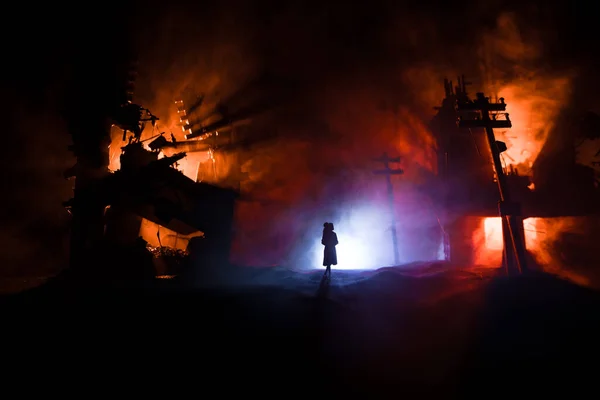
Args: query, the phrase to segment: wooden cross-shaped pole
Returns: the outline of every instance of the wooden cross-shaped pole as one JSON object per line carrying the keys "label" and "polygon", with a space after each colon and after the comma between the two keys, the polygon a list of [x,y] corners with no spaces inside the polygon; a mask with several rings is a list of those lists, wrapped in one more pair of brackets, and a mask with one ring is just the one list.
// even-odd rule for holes
{"label": "wooden cross-shaped pole", "polygon": [[391,163],[399,163],[402,159],[399,157],[390,158],[385,151],[382,156],[374,160],[383,163],[384,169],[372,171],[374,174],[385,175],[386,179],[388,196],[388,200],[391,217],[391,230],[394,254],[394,259],[395,265],[399,265],[400,261],[397,239],[396,222],[395,215],[394,198],[393,187],[391,179],[391,175],[401,175],[404,171],[401,169],[391,169],[389,165]]}
{"label": "wooden cross-shaped pole", "polygon": [[466,112],[467,117],[477,112],[477,117],[473,119],[467,119],[459,118],[458,124],[459,128],[481,128],[485,130],[489,148],[492,155],[492,165],[495,173],[499,196],[499,213],[502,220],[503,241],[504,245],[503,263],[508,274],[520,274],[526,271],[526,251],[524,238],[523,223],[520,210],[520,205],[512,200],[509,194],[509,189],[501,160],[501,153],[507,150],[506,143],[496,140],[494,130],[511,128],[512,124],[506,111],[506,104],[502,97],[499,102],[492,102],[482,93],[477,93],[475,102],[457,102],[457,110]]}

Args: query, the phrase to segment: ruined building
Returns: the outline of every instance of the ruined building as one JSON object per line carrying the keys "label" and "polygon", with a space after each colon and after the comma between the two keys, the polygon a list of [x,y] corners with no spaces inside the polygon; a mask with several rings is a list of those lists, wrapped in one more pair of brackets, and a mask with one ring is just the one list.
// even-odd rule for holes
{"label": "ruined building", "polygon": [[[430,125],[437,142],[438,152],[438,175],[436,183],[439,195],[435,200],[439,209],[444,210],[443,223],[445,234],[445,259],[461,265],[470,265],[478,263],[476,252],[478,245],[474,239],[479,231],[485,236],[482,240],[490,240],[492,227],[497,227],[499,194],[496,182],[497,178],[492,167],[492,154],[483,128],[460,128],[457,123],[460,115],[456,104],[472,102],[464,77],[459,77],[456,87],[451,81],[445,80],[445,97]],[[514,202],[518,204],[520,216],[527,227],[527,221],[551,218],[596,216],[600,214],[600,191],[592,168],[577,164],[574,157],[570,162],[557,162],[550,159],[545,166],[545,178],[520,171],[502,157],[503,167],[506,183]],[[533,226],[523,229],[525,242],[533,235],[546,233]],[[497,142],[501,153],[506,150],[503,142]],[[496,246],[502,247],[502,236],[500,235]],[[562,152],[575,152],[568,145]]]}
{"label": "ruined building", "polygon": [[[125,41],[116,34],[112,45],[99,67],[103,74],[87,85],[86,66],[94,57],[80,54],[74,62],[74,74],[67,89],[69,96],[65,115],[73,142],[70,148],[77,158],[76,164],[65,172],[65,177],[74,181],[74,196],[63,204],[72,214],[70,270],[94,278],[103,275],[140,278],[154,276],[152,256],[143,237],[144,224],[156,228],[155,237],[158,247],[174,247],[191,251],[196,264],[219,267],[228,265],[236,191],[222,188],[189,178],[172,166],[185,157],[187,153],[180,151],[170,153],[161,149],[169,143],[161,134],[148,145],[141,140],[142,133],[147,124],[155,125],[158,119],[150,111],[132,102],[132,87],[135,68],[129,61],[121,62],[131,58]],[[119,170],[110,172],[109,167],[109,147],[111,143],[111,127],[118,127],[123,131]],[[168,233],[161,236],[160,229]]]}

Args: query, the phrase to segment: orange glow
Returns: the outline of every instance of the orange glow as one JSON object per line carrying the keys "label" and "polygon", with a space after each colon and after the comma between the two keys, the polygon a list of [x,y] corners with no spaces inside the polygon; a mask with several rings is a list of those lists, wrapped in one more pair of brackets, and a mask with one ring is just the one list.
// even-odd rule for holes
{"label": "orange glow", "polygon": [[500,218],[485,218],[483,222],[484,226],[485,238],[485,244],[487,249],[492,250],[502,250],[503,246],[502,233],[502,223]]}
{"label": "orange glow", "polygon": [[542,43],[536,42],[534,38],[526,38],[522,36],[519,23],[512,13],[503,13],[498,18],[495,28],[482,36],[480,52],[484,93],[493,98],[504,98],[513,128],[505,130],[499,129],[495,130],[497,139],[506,143],[508,150],[501,155],[506,168],[511,165],[518,170],[521,175],[528,175],[551,131],[562,108],[569,100],[570,88],[574,72],[568,72],[558,75],[549,75],[545,72],[537,70],[531,67],[544,56]]}
{"label": "orange glow", "polygon": [[498,92],[498,96],[504,98],[507,104],[507,108],[513,127],[507,130],[495,130],[498,140],[506,142],[508,150],[502,154],[503,162],[507,168],[509,164],[518,169],[522,175],[529,174],[533,165],[541,150],[553,126],[562,105],[567,98],[570,79],[565,78],[551,79],[536,78],[535,83],[528,81],[522,82],[518,81],[502,87]]}
{"label": "orange glow", "polygon": [[473,235],[473,246],[475,250],[475,256],[474,263],[477,265],[481,265],[497,267],[501,266],[502,260],[503,241],[502,234],[502,223],[500,217],[494,217],[492,218],[483,218],[481,222],[480,228],[475,231]]}
{"label": "orange glow", "polygon": [[[387,149],[391,156],[398,155],[403,157],[404,174],[403,179],[412,181],[421,179],[423,171],[436,172],[436,141],[424,122],[412,109],[387,101],[379,102],[370,100],[382,97],[376,88],[362,87],[358,89],[352,86],[342,89],[337,88],[333,93],[323,92],[320,99],[323,103],[323,109],[327,110],[326,120],[331,131],[338,132],[344,143],[335,143],[337,162],[347,165],[351,168],[372,167],[371,157],[380,155],[383,149]],[[331,148],[324,155],[331,152]],[[360,165],[361,161],[367,164]]]}
{"label": "orange glow", "polygon": [[[582,285],[589,285],[589,279],[582,275],[570,270],[554,254],[551,249],[561,233],[576,231],[579,224],[576,218],[566,217],[558,218],[528,218],[523,221],[524,232],[526,248],[544,271],[552,273]],[[480,265],[497,267],[501,266],[503,245],[502,234],[502,224],[500,217],[482,218],[481,227],[473,233],[473,244],[475,251],[475,264]]]}
{"label": "orange glow", "polygon": [[[166,124],[157,123],[155,127],[147,125],[142,134],[141,139],[146,149],[149,150],[147,144],[151,142],[152,138],[163,132],[168,139],[172,132],[177,141],[185,141],[185,134],[191,133],[191,130],[179,129],[189,122],[186,117],[180,117],[182,112],[186,112],[173,107],[172,113],[165,118]],[[206,162],[215,161],[212,152],[198,152],[188,153],[185,158],[179,161],[174,167],[182,172],[187,177],[195,181],[197,180],[200,164]],[[109,149],[109,170],[114,172],[120,168],[120,162],[121,148],[128,143],[122,140],[123,131],[117,127],[113,127],[111,131],[111,143]],[[160,159],[165,155],[161,152],[158,157]],[[176,102],[177,107],[180,107],[179,102]],[[132,135],[129,131],[128,137]],[[174,150],[172,153],[178,152]]]}
{"label": "orange glow", "polygon": [[[146,219],[142,219],[139,235],[150,244],[149,245],[153,247],[159,247],[162,243],[162,246],[182,250],[186,250],[190,239],[196,237],[203,236],[203,233],[199,231],[188,235],[183,235],[166,228]],[[160,242],[159,242],[157,233],[160,233]]]}
{"label": "orange glow", "polygon": [[[500,217],[483,218],[480,229],[475,232],[473,242],[476,252],[476,264],[500,266],[502,261],[503,242],[502,231],[502,222]],[[540,235],[539,229],[544,226],[544,220],[540,218],[528,218],[523,221],[526,248],[534,254],[538,252],[543,239]]]}
{"label": "orange glow", "polygon": [[185,158],[181,160],[177,163],[176,168],[189,178],[196,181],[198,176],[198,171],[201,163],[210,161],[210,155],[205,152],[198,152],[196,153],[188,153]]}
{"label": "orange glow", "polygon": [[[597,219],[582,217],[559,217],[555,218],[529,218],[535,221],[535,225],[529,228],[525,225],[526,233],[526,239],[529,235],[531,246],[530,250],[536,261],[546,272],[551,273],[572,281],[580,285],[587,286],[591,285],[591,280],[585,269],[578,269],[576,265],[571,265],[574,260],[569,260],[569,257],[565,258],[562,252],[551,251],[552,249],[559,240],[561,235],[567,233],[575,234],[590,238],[590,233],[586,225],[597,223]],[[581,243],[583,247],[579,250],[590,251],[589,244],[594,242],[593,238],[589,243],[585,244]]]}

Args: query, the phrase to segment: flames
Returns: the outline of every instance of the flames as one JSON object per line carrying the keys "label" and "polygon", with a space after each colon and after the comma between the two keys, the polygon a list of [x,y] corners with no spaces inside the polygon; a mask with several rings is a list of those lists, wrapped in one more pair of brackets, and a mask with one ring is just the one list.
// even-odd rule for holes
{"label": "flames", "polygon": [[[163,132],[168,139],[172,133],[178,142],[186,140],[184,135],[192,132],[188,127],[189,121],[182,107],[181,101],[175,101],[177,110],[173,106],[173,112],[166,116],[164,125],[157,122],[156,126],[152,128],[146,127],[141,136],[141,140],[144,144],[144,147],[148,150],[147,144],[150,143],[152,138]],[[175,168],[182,172],[186,176],[195,181],[198,179],[198,175],[201,164],[207,162],[216,163],[213,151],[210,150],[206,152],[200,152],[188,153],[185,158],[179,161],[175,164]],[[115,171],[120,169],[120,162],[121,148],[127,144],[122,141],[122,131],[114,126],[111,132],[111,143],[109,149],[109,171]],[[165,155],[161,152],[157,158],[161,158]]]}
{"label": "flames", "polygon": [[[483,37],[480,49],[480,57],[484,91],[486,95],[505,99],[512,124],[512,129],[495,131],[497,139],[506,142],[507,151],[502,154],[502,160],[506,168],[512,167],[522,175],[530,175],[534,164],[551,135],[561,111],[570,101],[570,91],[575,73],[571,70],[550,74],[544,59],[542,37],[525,33],[515,14],[505,13],[498,17],[496,27]],[[594,246],[592,238],[600,225],[595,217],[528,218],[523,221],[525,243],[532,260],[544,270],[583,285],[597,285],[597,280],[589,267],[597,264],[597,258],[590,251]],[[501,266],[503,244],[501,219],[497,218],[481,218],[478,228],[471,234],[475,265]],[[534,190],[535,182],[532,176],[530,189]]]}
{"label": "flames", "polygon": [[570,83],[570,79],[566,77],[556,78],[545,78],[541,76],[532,81],[521,80],[513,82],[500,88],[498,96],[504,98],[507,105],[507,111],[514,127],[508,130],[496,130],[496,137],[507,144],[508,150],[501,155],[506,166],[510,165],[525,174],[530,173],[533,165],[543,147],[563,105],[568,99]]}
{"label": "flames", "polygon": [[[592,285],[592,279],[584,269],[590,266],[584,265],[583,272],[581,266],[575,265],[576,261],[556,248],[557,244],[565,233],[570,234],[589,235],[582,226],[586,223],[581,221],[582,217],[557,217],[555,218],[528,218],[523,221],[524,232],[526,248],[538,265],[545,271],[567,279],[584,286]],[[499,267],[502,262],[503,241],[502,236],[502,223],[499,217],[482,218],[478,229],[473,233],[473,246],[475,250],[475,257],[474,264],[491,267]]]}
{"label": "flames", "polygon": [[[345,179],[355,183],[359,181],[363,192],[376,191],[379,183],[373,183],[370,171],[376,167],[371,160],[386,150],[393,156],[402,155],[403,176],[394,178],[398,182],[426,182],[436,171],[435,140],[426,127],[427,118],[418,117],[414,107],[400,106],[383,87],[374,88],[349,78],[331,83],[321,88],[315,101],[318,117],[325,127],[307,128],[286,125],[287,120],[278,124],[289,138],[255,147],[243,166],[249,177],[248,186],[255,196],[272,203],[264,206],[255,202],[244,203],[238,210],[238,233],[246,239],[237,246],[247,248],[249,253],[260,253],[263,262],[275,239],[281,237],[293,237],[294,233],[288,231],[297,223],[290,209],[298,209],[300,204],[317,204],[321,197],[333,197],[341,202],[341,196],[326,187],[333,171],[345,170]],[[524,65],[542,54],[534,45],[525,42],[519,34],[517,25],[508,15],[499,17],[496,31],[482,44],[488,51],[481,55],[486,67],[480,87],[488,96],[505,98],[513,129],[496,131],[497,138],[507,144],[508,150],[503,153],[503,162],[519,170],[520,174],[529,174],[548,138],[563,105],[568,100],[571,76],[551,76]],[[498,218],[486,218],[473,236],[478,264],[500,264],[502,246],[501,225]],[[530,217],[525,222],[526,245],[543,263],[550,263],[542,248],[552,242],[563,227]],[[162,107],[150,107],[162,110],[158,128],[154,130],[147,128],[142,137],[143,141],[163,131],[169,136],[172,131],[178,141],[184,141],[190,122],[179,101],[167,111],[163,100]],[[429,107],[433,105],[431,98],[442,95],[439,77],[446,74],[429,74],[429,69],[419,68],[406,76],[416,97],[428,97],[424,102]],[[205,165],[221,168],[220,159],[211,152],[189,153],[176,167],[192,180],[211,172]],[[110,170],[118,169],[122,132],[113,132]],[[203,92],[216,92],[216,80],[206,78],[206,83],[194,74]],[[322,129],[326,131],[310,138],[310,129]],[[278,226],[265,226],[263,221],[279,221]],[[412,197],[405,191],[398,194],[399,200]],[[499,52],[507,56],[507,60],[498,60]]]}
{"label": "flames", "polygon": [[[316,145],[305,142],[287,141],[256,149],[255,155],[244,165],[251,178],[251,186],[258,188],[270,200],[292,205],[290,197],[300,198],[302,194],[313,189],[314,173],[304,160],[315,154],[325,162],[333,158],[336,163],[349,166],[357,166],[362,158],[368,163],[361,167],[372,169],[371,157],[390,145],[393,153],[404,156],[403,165],[406,175],[400,178],[418,182],[422,177],[419,171],[435,172],[435,142],[423,121],[408,109],[400,107],[394,109],[382,108],[373,102],[362,102],[355,97],[347,96],[352,102],[329,101],[331,112],[328,116],[330,128],[344,137],[343,147],[335,149],[328,143]],[[525,175],[530,171],[546,140],[560,110],[561,103],[568,97],[569,78],[541,78],[534,80],[515,81],[505,85],[498,90],[498,96],[505,99],[513,126],[511,130],[500,130],[496,132],[498,139],[506,142],[508,149],[503,155],[506,166],[511,165]],[[476,252],[475,263],[483,265],[500,265],[502,254],[502,232],[499,218],[487,218],[482,221],[481,228],[473,234],[473,241]],[[548,246],[560,231],[561,226],[547,223],[542,219],[530,218],[525,221],[525,235],[527,246],[539,262],[547,265],[551,263],[550,256],[543,249]],[[185,141],[187,116],[183,115],[178,103],[163,121],[167,121],[153,129],[146,128],[142,136],[142,141],[149,139],[163,130],[168,137],[172,131],[178,141]],[[216,163],[215,155],[209,151],[189,154],[175,167],[191,179],[196,180],[202,163]],[[124,145],[121,131],[114,129],[110,154],[110,170],[119,169],[120,148]],[[155,239],[157,228],[144,225],[141,234],[146,237]],[[281,184],[286,178],[291,165],[296,173],[293,186]],[[268,211],[256,210],[257,204],[246,204],[243,211],[252,207],[251,215],[263,214],[268,219]],[[256,248],[258,235],[249,235],[255,238],[247,244],[250,249]],[[241,215],[241,228],[254,219]],[[376,97],[375,93],[366,93],[358,98],[369,99]],[[357,130],[363,131],[361,135],[352,134]],[[406,192],[398,198],[407,198]],[[271,188],[269,181],[274,182]]]}
{"label": "flames", "polygon": [[569,100],[571,84],[575,75],[574,70],[548,72],[544,43],[541,33],[531,28],[529,21],[521,19],[516,13],[504,12],[497,17],[495,26],[483,34],[479,46],[480,75],[482,80],[482,88],[486,95],[505,99],[513,128],[508,130],[496,130],[496,137],[507,144],[508,150],[502,155],[506,167],[511,166],[524,174],[529,174],[556,121],[561,110]]}
{"label": "flames", "polygon": [[[176,249],[185,250],[192,237],[204,235],[201,231],[188,235],[183,235],[142,218],[139,235],[153,247],[164,246]],[[153,138],[163,131],[168,139],[172,133],[177,141],[185,141],[185,134],[192,132],[185,126],[190,124],[180,102],[176,102],[177,112],[175,117],[175,111],[166,117],[167,124],[158,124],[152,128],[147,127],[142,133],[141,139],[146,150],[150,150],[147,146]],[[209,163],[214,165],[216,161],[213,151],[188,153],[184,159],[178,161],[174,166],[186,176],[194,181],[198,179],[201,163]],[[123,131],[114,127],[111,131],[111,143],[109,147],[109,171],[115,171],[120,169],[120,162],[121,148],[127,143],[122,140]],[[158,154],[159,159],[166,155],[162,152]]]}
{"label": "flames", "polygon": [[[288,141],[272,143],[255,149],[254,154],[244,166],[250,176],[250,187],[259,190],[264,198],[292,206],[306,192],[311,191],[317,175],[305,161],[316,154],[326,164],[331,158],[342,165],[372,168],[371,158],[385,147],[404,157],[403,164],[406,174],[403,178],[414,182],[421,180],[420,170],[435,173],[435,142],[423,121],[408,109],[400,107],[393,109],[380,107],[374,102],[362,102],[355,96],[344,96],[352,102],[330,101],[329,127],[344,137],[343,145],[336,149],[327,143],[314,145],[307,142]],[[505,164],[518,168],[523,175],[528,173],[540,152],[559,112],[561,104],[568,96],[569,78],[540,78],[536,80],[514,81],[498,89],[498,97],[504,97],[514,128],[496,132],[498,139],[506,142],[508,149],[503,155]],[[502,245],[501,224],[499,218],[487,218],[482,223],[482,228],[473,234],[477,264],[500,265]],[[526,243],[532,252],[541,260],[548,264],[547,255],[540,249],[552,242],[555,226],[545,227],[539,219],[530,218],[525,221]],[[240,220],[238,224],[244,232],[249,250],[260,246],[258,233],[247,235],[254,230],[249,225],[255,225],[246,214],[261,215],[267,220],[274,210],[257,210],[258,204],[246,204],[238,211]],[[173,108],[172,113],[165,119],[167,123],[154,130],[147,129],[141,140],[147,139],[161,131],[172,132],[178,141],[184,141],[186,118]],[[176,167],[190,178],[196,180],[200,166],[204,163],[215,163],[215,155],[210,152],[189,153]],[[120,132],[114,132],[112,149],[119,149],[123,145]],[[293,185],[282,185],[289,175],[288,170],[293,167],[296,172]],[[118,169],[118,151],[111,153],[111,169]],[[364,93],[359,99],[370,99],[376,97],[376,93]],[[352,134],[357,130],[363,131],[361,135]],[[362,159],[367,160],[364,166],[359,165]],[[406,192],[398,198],[406,198]]]}
{"label": "flames", "polygon": [[[563,105],[568,101],[571,79],[567,77],[550,77],[538,76],[537,78],[516,80],[498,89],[498,97],[503,97],[507,105],[507,110],[513,125],[512,129],[495,131],[497,139],[506,142],[508,150],[502,154],[503,164],[515,168],[523,175],[529,175],[533,166],[552,130]],[[532,258],[542,269],[582,285],[590,285],[590,279],[585,273],[577,272],[562,258],[563,254],[555,248],[565,233],[576,231],[584,223],[576,218],[561,217],[559,218],[528,218],[523,221],[526,247]],[[478,265],[501,266],[503,245],[502,234],[502,224],[499,217],[482,218],[478,229],[473,232],[472,243],[475,250],[474,263]],[[530,189],[534,190],[536,184],[532,182]]]}

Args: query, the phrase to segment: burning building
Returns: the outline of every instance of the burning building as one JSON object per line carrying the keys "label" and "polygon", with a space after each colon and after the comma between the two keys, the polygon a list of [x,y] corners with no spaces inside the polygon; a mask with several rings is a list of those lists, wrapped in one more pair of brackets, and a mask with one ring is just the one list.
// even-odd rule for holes
{"label": "burning building", "polygon": [[[496,184],[498,177],[491,166],[492,154],[482,128],[460,128],[457,124],[459,114],[456,105],[471,102],[467,89],[468,83],[460,76],[455,87],[451,81],[445,81],[445,97],[431,123],[431,130],[438,142],[438,162],[439,208],[445,210],[444,221],[446,236],[446,259],[462,265],[476,264],[498,266],[502,261],[502,251],[505,245],[502,234],[502,223],[498,215],[498,189]],[[518,138],[514,143],[497,142],[503,174],[514,203],[520,204],[519,219],[523,221],[520,228],[530,258],[540,263],[555,263],[559,260],[549,260],[548,250],[540,247],[544,234],[550,239],[557,220],[572,218],[595,219],[600,213],[600,191],[592,167],[578,164],[573,156],[568,163],[549,159],[543,167],[547,172],[543,175],[533,167],[522,171],[523,159],[518,157],[528,150],[517,145],[521,142],[526,143],[528,138]],[[575,154],[575,144],[568,143],[560,154]],[[529,135],[527,128],[520,126],[515,135]],[[510,136],[500,129],[493,129],[502,138]],[[512,115],[519,110],[510,110]]]}
{"label": "burning building", "polygon": [[[75,178],[74,198],[64,203],[73,216],[71,265],[80,269],[93,269],[92,264],[106,271],[106,266],[118,265],[118,269],[111,272],[122,276],[160,274],[169,273],[164,268],[151,272],[158,265],[149,263],[149,250],[156,247],[159,255],[168,250],[190,251],[195,262],[204,265],[228,265],[236,191],[197,181],[196,176],[187,177],[178,165],[187,156],[186,152],[178,150],[174,134],[169,142],[162,133],[153,135],[159,119],[148,110],[132,102],[131,75],[126,73],[127,90],[118,91],[124,95],[103,99],[107,102],[99,109],[96,130],[87,131],[83,126],[70,130],[74,143],[71,148],[77,156],[77,164],[64,173],[66,178]],[[214,164],[213,147],[199,149],[210,155],[206,161]],[[143,136],[147,123],[153,127],[151,137],[144,140]],[[117,82],[123,80],[123,75],[112,77]],[[113,134],[116,130],[109,127],[119,128],[117,137]]]}

